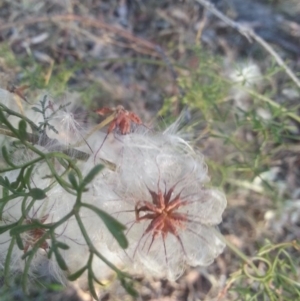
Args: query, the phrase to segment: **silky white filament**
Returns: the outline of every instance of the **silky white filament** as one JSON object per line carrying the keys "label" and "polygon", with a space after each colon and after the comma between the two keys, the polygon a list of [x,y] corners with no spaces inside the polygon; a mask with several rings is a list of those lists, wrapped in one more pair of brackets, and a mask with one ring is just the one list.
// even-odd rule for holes
{"label": "silky white filament", "polygon": [[[209,180],[203,155],[192,147],[184,138],[176,133],[178,122],[163,132],[155,132],[138,125],[125,136],[116,131],[109,133],[98,131],[85,140],[88,131],[86,125],[75,116],[70,98],[70,105],[46,101],[45,105],[51,107],[47,109],[46,120],[53,128],[46,126],[48,138],[56,144],[79,150],[83,150],[90,154],[90,158],[84,162],[77,163],[84,176],[94,167],[95,163],[106,163],[106,168],[89,183],[88,190],[83,193],[82,200],[109,213],[127,227],[126,234],[130,247],[125,251],[121,249],[97,214],[90,210],[81,208],[79,214],[92,242],[99,252],[118,267],[129,272],[175,280],[182,274],[187,266],[209,265],[223,250],[225,246],[216,233],[216,226],[221,222],[226,203],[225,195],[217,189],[206,187]],[[66,284],[66,274],[75,272],[87,263],[90,251],[79,227],[76,219],[72,217],[56,229],[56,239],[67,244],[70,248],[61,252],[68,267],[67,273],[61,271],[54,257],[47,259],[47,253],[51,247],[51,239],[46,240],[50,248],[40,248],[37,256],[33,259],[30,274],[34,276],[38,272],[44,275],[46,268],[49,275]],[[29,218],[41,220],[45,223],[55,223],[71,211],[76,201],[76,197],[56,183],[46,162],[35,163],[30,186],[43,189],[52,185],[45,199],[36,202],[23,223],[30,222]],[[22,216],[22,197],[7,202],[3,209],[3,214],[0,226],[18,221]],[[23,252],[15,244],[11,259],[11,270],[23,272],[24,267]],[[93,266],[96,275],[100,281],[108,278],[112,272],[109,267],[99,259],[95,259]],[[4,265],[11,238],[8,232],[0,235],[0,266]],[[44,122],[42,114],[29,108],[25,108],[25,115],[37,122]],[[21,236],[30,251],[35,242],[29,232]],[[28,152],[20,159],[15,158],[17,164],[30,161],[38,156]],[[15,181],[20,170],[2,174],[12,182]],[[38,147],[44,152],[53,151],[53,142]],[[60,174],[64,169],[59,162],[55,162],[55,169]],[[41,110],[41,104],[33,105]],[[13,117],[14,126],[18,124]],[[84,273],[81,279],[86,279]]]}

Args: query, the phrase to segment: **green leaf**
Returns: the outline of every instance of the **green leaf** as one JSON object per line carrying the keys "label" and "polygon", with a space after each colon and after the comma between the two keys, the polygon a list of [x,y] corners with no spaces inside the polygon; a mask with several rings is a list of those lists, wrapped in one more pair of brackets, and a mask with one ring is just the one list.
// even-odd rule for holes
{"label": "green leaf", "polygon": [[39,113],[43,113],[42,110],[41,110],[37,107],[32,107],[32,110]]}
{"label": "green leaf", "polygon": [[16,190],[18,187],[19,183],[17,180],[11,183],[11,189],[12,189]]}
{"label": "green leaf", "polygon": [[69,180],[72,185],[76,190],[78,189],[78,185],[74,172],[70,172],[68,175]]}
{"label": "green leaf", "polygon": [[2,192],[2,197],[8,197],[9,195],[9,191],[7,187],[3,187]]}
{"label": "green leaf", "polygon": [[28,251],[22,255],[21,259],[23,260],[30,256],[33,252],[32,248],[31,250]]}
{"label": "green leaf", "polygon": [[[20,171],[18,176],[15,182],[11,183],[11,186],[12,188],[18,190],[16,191],[20,191],[25,187],[24,180],[24,176],[25,168],[22,168]],[[19,186],[20,183],[21,183],[23,184]]]}
{"label": "green leaf", "polygon": [[0,122],[1,122],[5,123],[6,119],[1,109],[0,112]]}
{"label": "green leaf", "polygon": [[2,155],[5,161],[8,165],[12,167],[16,167],[16,165],[14,165],[10,158],[9,154],[7,150],[7,147],[4,145],[3,144],[2,151]]}
{"label": "green leaf", "polygon": [[133,297],[136,298],[138,297],[138,293],[135,289],[132,282],[130,282],[128,283],[124,277],[120,277],[120,281],[125,290]]}
{"label": "green leaf", "polygon": [[10,234],[11,236],[15,236],[22,233],[39,228],[42,228],[43,226],[42,224],[37,222],[38,221],[33,221],[31,224],[17,225],[11,229]]}
{"label": "green leaf", "polygon": [[84,267],[80,269],[74,273],[68,276],[68,279],[71,281],[73,281],[77,279],[84,273],[87,268],[87,266],[84,266]]}
{"label": "green leaf", "polygon": [[83,187],[85,186],[93,180],[97,175],[104,167],[103,165],[96,165],[96,166],[92,168],[92,169],[83,180],[82,185],[81,183],[81,188],[85,188]]}
{"label": "green leaf", "polygon": [[17,131],[11,124],[4,115],[1,109],[0,111],[0,121],[8,127],[8,129],[12,131],[15,135],[16,136],[18,136],[18,132]]}
{"label": "green leaf", "polygon": [[[2,217],[3,211],[7,203],[11,200],[19,196],[17,195],[14,194],[10,195],[3,195],[2,199],[1,197],[0,206],[0,220],[2,220]],[[4,187],[3,189],[5,189]]]}
{"label": "green leaf", "polygon": [[47,100],[47,95],[44,95],[43,100],[40,101],[41,104],[43,109],[45,109],[45,105]]}
{"label": "green leaf", "polygon": [[53,250],[53,251],[55,255],[57,262],[60,268],[64,271],[68,270],[68,267],[65,261],[61,255],[58,250],[54,245],[53,247],[52,246]]}
{"label": "green leaf", "polygon": [[27,169],[25,174],[22,180],[25,186],[26,183],[27,187],[30,187],[31,177],[31,175],[35,165],[33,164],[31,165],[27,168]]}
{"label": "green leaf", "polygon": [[98,280],[94,274],[93,272],[93,280],[97,283],[102,286],[104,286],[104,284]]}
{"label": "green leaf", "polygon": [[114,237],[118,242],[120,246],[125,250],[128,246],[128,242],[126,237],[123,231],[126,230],[126,227],[114,218],[107,213],[96,207],[92,205],[86,203],[82,203],[81,206],[88,208],[96,213],[102,220],[108,229]]}
{"label": "green leaf", "polygon": [[[4,187],[9,189],[11,185],[10,184],[10,183],[7,177],[4,177],[4,179],[1,175],[0,178],[0,185]],[[1,200],[2,202],[2,199]]]}
{"label": "green leaf", "polygon": [[44,191],[44,190],[38,188],[34,188],[29,191],[29,197],[30,195],[33,199],[40,200],[41,200],[47,197],[47,196]]}
{"label": "green leaf", "polygon": [[67,244],[60,242],[56,242],[55,245],[56,247],[64,250],[68,250],[70,248]]}
{"label": "green leaf", "polygon": [[51,248],[50,248],[47,254],[47,258],[50,259],[53,253],[53,249]]}
{"label": "green leaf", "polygon": [[9,189],[5,187],[2,187],[2,198],[0,200],[0,221],[2,221],[2,217],[3,211],[7,203],[11,198],[11,196],[9,196]]}
{"label": "green leaf", "polygon": [[98,297],[96,292],[95,289],[93,281],[93,275],[91,266],[89,266],[88,271],[88,286],[90,291],[92,295],[95,299],[96,300],[98,300]]}
{"label": "green leaf", "polygon": [[27,138],[27,130],[26,132],[27,126],[27,122],[26,124],[25,120],[21,119],[23,120],[20,120],[18,127],[19,125],[19,137],[21,141],[25,141]]}
{"label": "green leaf", "polygon": [[20,250],[24,250],[24,247],[23,242],[20,236],[21,235],[16,235],[15,238],[16,238],[16,242]]}
{"label": "green leaf", "polygon": [[17,222],[7,225],[3,226],[0,226],[0,234],[4,233],[12,228],[14,228],[17,224]]}

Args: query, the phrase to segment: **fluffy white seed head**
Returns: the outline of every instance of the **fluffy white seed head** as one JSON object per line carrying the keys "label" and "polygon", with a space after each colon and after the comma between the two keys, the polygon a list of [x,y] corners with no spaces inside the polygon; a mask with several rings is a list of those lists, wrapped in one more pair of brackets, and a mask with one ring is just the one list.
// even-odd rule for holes
{"label": "fluffy white seed head", "polygon": [[[225,246],[215,233],[214,226],[221,222],[221,216],[226,206],[226,199],[223,193],[215,189],[205,188],[205,184],[208,180],[207,173],[207,167],[201,154],[192,150],[188,143],[174,136],[166,134],[130,135],[123,140],[123,147],[120,159],[116,162],[117,172],[111,174],[108,182],[118,195],[118,199],[104,203],[105,210],[112,214],[128,227],[127,237],[130,243],[130,247],[126,252],[130,259],[127,264],[133,265],[136,272],[154,276],[165,277],[173,280],[179,277],[187,265],[209,265],[223,250]],[[169,199],[168,203],[173,203],[178,199],[178,205],[170,215],[169,221],[164,221],[158,210],[164,211],[157,205],[159,195]],[[113,250],[117,250],[117,246],[114,242],[110,247]],[[163,204],[167,206],[165,199]]]}
{"label": "fluffy white seed head", "polygon": [[[98,251],[117,266],[126,269],[132,273],[138,273],[175,280],[183,273],[187,265],[208,265],[221,253],[225,246],[216,233],[216,227],[221,221],[221,217],[226,205],[226,197],[219,190],[206,187],[209,180],[203,155],[194,149],[183,137],[177,134],[178,122],[162,133],[158,133],[139,127],[126,135],[114,131],[110,133],[99,131],[88,137],[84,123],[76,118],[72,105],[60,107],[61,103],[48,102],[46,120],[57,132],[47,126],[46,133],[51,142],[45,146],[35,146],[44,152],[49,152],[60,145],[77,150],[85,151],[91,155],[87,161],[77,164],[84,178],[95,164],[106,162],[106,168],[91,181],[82,195],[81,201],[107,212],[127,226],[126,235],[130,245],[126,251],[122,250],[99,216],[87,208],[80,208],[79,215],[91,241]],[[44,189],[53,184],[47,192],[47,197],[35,203],[26,218],[42,220],[46,224],[55,223],[72,211],[76,202],[76,196],[70,193],[56,183],[46,162],[36,164],[30,180],[32,186]],[[72,274],[85,265],[89,259],[90,249],[74,216],[54,230],[56,239],[70,246],[68,250],[61,250],[61,254],[68,267],[68,273]],[[47,268],[50,275],[64,283],[67,275],[61,271],[54,257],[49,260],[45,257],[46,250],[41,248],[31,270],[32,275],[38,270]],[[22,198],[15,198],[4,207],[2,224],[13,223],[22,217]],[[93,267],[97,279],[103,280],[111,275],[111,270],[99,259],[94,258]],[[23,271],[24,263],[21,258],[24,252],[15,247],[12,257],[13,269]],[[4,263],[10,240],[8,233],[0,236],[1,265]],[[61,175],[66,168],[57,160],[53,160],[56,172]],[[35,242],[28,232],[21,237],[32,248]],[[30,152],[16,163],[21,164],[37,157]],[[16,180],[19,170],[3,174],[11,181]],[[35,121],[41,122],[45,121],[40,113],[30,110],[30,116],[37,114]]]}
{"label": "fluffy white seed head", "polygon": [[256,63],[252,61],[244,62],[238,64],[234,69],[229,72],[229,77],[233,84],[231,91],[232,96],[235,101],[236,106],[244,110],[247,110],[249,106],[250,94],[244,89],[250,89],[255,88],[255,90],[260,90],[263,86],[263,81],[262,74],[260,68]]}

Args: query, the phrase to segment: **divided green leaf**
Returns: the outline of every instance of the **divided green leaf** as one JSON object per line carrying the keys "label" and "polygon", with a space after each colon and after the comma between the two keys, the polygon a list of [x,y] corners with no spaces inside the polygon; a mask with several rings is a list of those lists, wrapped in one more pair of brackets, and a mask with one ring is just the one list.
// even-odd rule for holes
{"label": "divided green leaf", "polygon": [[37,188],[32,188],[29,192],[29,194],[32,198],[37,200],[41,200],[47,197],[47,196],[44,191],[44,190]]}
{"label": "divided green leaf", "polygon": [[123,231],[126,230],[126,227],[114,218],[105,212],[98,208],[92,205],[86,203],[82,203],[82,206],[88,208],[96,213],[102,220],[108,229],[114,237],[118,242],[120,246],[125,250],[128,246],[128,242],[126,237]]}
{"label": "divided green leaf", "polygon": [[27,133],[26,128],[27,128],[27,124],[24,120],[20,120],[19,125],[19,137],[21,141],[26,141],[27,137]]}
{"label": "divided green leaf", "polygon": [[87,175],[83,180],[82,185],[81,183],[82,188],[92,181],[104,167],[103,165],[96,165]]}

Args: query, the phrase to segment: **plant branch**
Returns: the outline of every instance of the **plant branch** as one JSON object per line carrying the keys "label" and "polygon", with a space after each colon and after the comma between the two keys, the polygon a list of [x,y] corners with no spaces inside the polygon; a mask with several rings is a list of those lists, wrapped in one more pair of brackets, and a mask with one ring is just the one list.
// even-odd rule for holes
{"label": "plant branch", "polygon": [[72,14],[65,14],[63,15],[45,16],[33,18],[28,18],[28,19],[16,22],[9,22],[5,24],[0,24],[0,31],[11,28],[15,28],[15,27],[33,24],[47,22],[68,22],[76,21],[92,27],[100,28],[108,32],[111,32],[126,39],[127,40],[136,44],[148,50],[152,51],[152,55],[156,55],[156,48],[155,50],[156,45],[142,38],[136,37],[126,30],[110,25],[97,19],[87,17],[83,17],[78,15]]}
{"label": "plant branch", "polygon": [[207,0],[194,0],[197,2],[208,10],[213,14],[224,22],[231,27],[237,30],[241,34],[247,38],[250,43],[253,39],[258,43],[267,51],[272,55],[278,64],[278,65],[282,67],[291,79],[295,82],[298,87],[300,87],[300,81],[290,68],[286,64],[280,56],[276,52],[269,43],[268,43],[262,38],[254,32],[252,28],[238,23],[229,18],[221,12],[211,3]]}
{"label": "plant branch", "polygon": [[12,110],[8,108],[4,105],[0,103],[0,105],[1,109],[7,113],[7,114],[18,117],[21,119],[25,120],[30,126],[32,130],[32,131],[37,132],[39,129],[37,125],[28,118],[22,114],[19,113]]}
{"label": "plant branch", "polygon": [[[30,133],[27,133],[27,139],[30,143],[39,145],[40,146],[55,145],[57,145],[50,150],[52,151],[56,151],[61,152],[69,156],[83,161],[87,161],[90,156],[90,155],[84,152],[75,149],[69,148],[63,147],[65,146],[60,145],[56,139],[51,139],[47,136],[45,135],[44,134],[42,140],[39,135],[34,134]],[[14,133],[5,126],[1,125],[0,126],[0,134],[11,137],[16,138],[17,138]]]}

